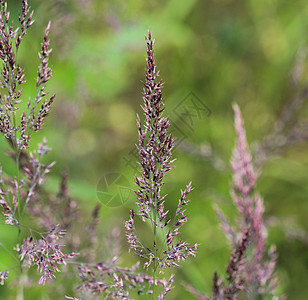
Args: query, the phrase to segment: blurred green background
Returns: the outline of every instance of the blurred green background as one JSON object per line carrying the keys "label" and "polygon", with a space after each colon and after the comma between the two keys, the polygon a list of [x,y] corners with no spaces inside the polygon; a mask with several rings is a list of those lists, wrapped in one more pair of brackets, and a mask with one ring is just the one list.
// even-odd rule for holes
{"label": "blurred green background", "polygon": [[[110,173],[122,174],[134,189],[135,162],[134,147],[137,142],[136,113],[141,114],[142,92],[145,69],[145,51],[144,36],[150,28],[155,41],[155,58],[162,80],[166,82],[163,90],[166,106],[166,111],[174,125],[174,134],[178,142],[174,153],[176,169],[170,172],[166,179],[167,207],[173,212],[182,189],[192,180],[195,189],[190,196],[189,221],[182,231],[184,238],[190,242],[201,244],[197,258],[188,260],[177,273],[176,289],[169,295],[170,299],[186,299],[191,297],[181,284],[186,281],[202,292],[211,293],[213,271],[223,274],[229,258],[229,248],[213,208],[216,203],[231,218],[235,218],[236,212],[229,193],[232,176],[229,163],[235,139],[233,120],[232,103],[238,103],[245,119],[248,141],[252,145],[271,133],[284,106],[297,96],[308,84],[308,65],[306,57],[308,49],[308,3],[303,0],[247,0],[221,0],[217,1],[187,0],[144,1],[138,0],[33,0],[28,2],[35,11],[35,23],[29,30],[20,48],[19,61],[26,71],[25,95],[34,93],[38,59],[37,55],[47,21],[52,20],[51,43],[53,50],[50,61],[54,67],[54,76],[48,85],[49,91],[57,95],[55,104],[42,131],[32,137],[32,148],[45,137],[52,150],[47,161],[57,161],[49,177],[49,190],[56,189],[60,174],[66,166],[69,172],[71,195],[78,200],[83,210],[89,213],[99,201],[96,191],[101,178]],[[307,299],[308,253],[307,218],[308,166],[307,141],[301,139],[270,156],[265,163],[257,187],[264,199],[268,229],[268,244],[276,244],[278,253],[277,272],[279,279],[278,294],[286,294],[289,299]],[[126,254],[128,248],[123,226],[135,201],[132,192],[123,206],[113,207],[102,206],[100,217],[100,230],[103,242],[105,233],[115,228],[121,229],[121,252],[125,258],[123,265],[135,263],[135,256]],[[189,118],[182,117],[179,112],[192,98],[202,109]],[[307,104],[303,103],[297,111],[293,122],[287,125],[291,130],[295,124],[307,122]],[[55,294],[29,289],[26,299],[63,299]],[[6,143],[2,137],[0,141],[2,167],[8,173],[14,170],[5,153]],[[8,5],[12,17],[16,19],[21,1],[9,0]],[[70,292],[78,282],[66,280],[66,295]],[[7,299],[8,291],[8,287],[0,287],[0,299]],[[7,259],[2,250],[0,263]],[[57,279],[58,288],[63,281]]]}

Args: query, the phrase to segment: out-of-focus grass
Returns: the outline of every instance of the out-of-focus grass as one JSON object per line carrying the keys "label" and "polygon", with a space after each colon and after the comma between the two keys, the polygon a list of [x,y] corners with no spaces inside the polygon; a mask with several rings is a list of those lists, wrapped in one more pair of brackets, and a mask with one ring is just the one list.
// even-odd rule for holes
{"label": "out-of-focus grass", "polygon": [[[218,203],[231,219],[236,214],[229,195],[231,173],[228,164],[234,142],[233,123],[231,104],[236,101],[242,109],[249,142],[262,139],[273,127],[282,106],[296,95],[297,91],[306,84],[308,72],[306,59],[301,62],[303,72],[296,88],[290,82],[290,75],[294,68],[298,51],[306,53],[308,48],[307,25],[308,6],[302,0],[286,1],[196,1],[162,1],[150,2],[131,0],[124,2],[107,0],[69,1],[44,1],[34,0],[29,2],[35,9],[35,23],[29,32],[19,54],[20,63],[25,66],[28,80],[24,93],[25,97],[33,92],[39,44],[43,35],[42,27],[52,20],[51,40],[54,49],[51,59],[55,74],[48,89],[57,94],[56,102],[44,129],[40,134],[35,135],[31,146],[35,147],[45,135],[52,150],[48,159],[57,162],[53,169],[48,187],[51,191],[57,187],[59,175],[64,167],[68,167],[70,178],[70,188],[72,196],[80,200],[81,207],[89,213],[97,202],[96,185],[101,176],[111,171],[123,172],[133,185],[133,170],[125,164],[124,158],[135,159],[129,155],[137,141],[135,114],[142,113],[140,107],[145,64],[144,35],[150,27],[155,40],[155,49],[157,64],[161,72],[161,77],[166,83],[163,92],[166,99],[166,112],[171,116],[175,106],[192,90],[212,112],[210,116],[194,121],[193,129],[185,141],[199,146],[205,143],[211,143],[213,153],[222,159],[227,167],[221,171],[217,170],[210,160],[186,153],[179,149],[175,149],[176,168],[167,179],[165,190],[168,194],[167,207],[174,210],[181,189],[192,179],[195,189],[191,196],[189,211],[189,222],[183,232],[188,240],[201,243],[197,259],[186,263],[177,276],[177,288],[169,297],[176,299],[185,294],[180,283],[184,280],[194,285],[203,292],[210,292],[212,275],[215,270],[223,272],[228,260],[228,246],[213,210],[213,204]],[[269,243],[277,244],[279,257],[277,269],[281,279],[280,290],[288,295],[290,299],[307,299],[307,294],[304,280],[307,276],[307,190],[306,186],[308,169],[307,143],[301,142],[294,147],[290,147],[266,163],[259,182],[259,189],[264,199],[269,226]],[[132,199],[121,208],[102,208],[101,227],[109,223],[116,224],[124,231],[123,224],[133,203]],[[4,153],[6,146],[5,141],[0,139],[1,165],[5,171],[13,174],[15,168]],[[12,14],[16,14],[20,1],[15,0],[8,3]],[[307,105],[303,105],[299,119],[305,119],[307,115]],[[126,253],[127,247],[124,239],[122,251]],[[29,290],[29,300],[34,297]]]}

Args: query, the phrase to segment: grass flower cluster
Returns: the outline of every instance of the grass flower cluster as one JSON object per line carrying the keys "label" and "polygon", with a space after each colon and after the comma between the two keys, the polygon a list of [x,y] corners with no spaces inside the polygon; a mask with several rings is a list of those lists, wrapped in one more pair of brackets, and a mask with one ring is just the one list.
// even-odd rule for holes
{"label": "grass flower cluster", "polygon": [[[131,209],[130,218],[126,223],[127,235],[130,246],[136,253],[139,256],[146,259],[145,265],[147,269],[153,263],[153,273],[155,274],[157,269],[163,269],[166,267],[179,266],[178,262],[186,259],[186,255],[196,255],[197,244],[190,246],[187,242],[175,239],[179,234],[179,230],[187,221],[187,216],[185,207],[190,201],[186,199],[192,188],[190,183],[181,194],[181,195],[174,218],[170,218],[165,210],[164,205],[166,195],[161,195],[161,191],[166,173],[173,168],[172,150],[174,145],[174,141],[168,133],[169,123],[168,119],[163,117],[164,105],[161,90],[163,83],[157,81],[158,73],[155,66],[153,46],[153,42],[150,31],[146,40],[147,50],[147,66],[146,79],[144,91],[144,104],[143,109],[145,117],[144,129],[138,116],[138,121],[139,143],[138,147],[140,158],[140,165],[142,169],[141,176],[134,178],[139,189],[135,192],[138,198],[137,205],[139,209],[138,214],[144,222],[149,221],[153,232],[153,244],[145,247],[136,235],[134,223],[135,212]],[[161,231],[164,236],[160,242],[158,231]]]}

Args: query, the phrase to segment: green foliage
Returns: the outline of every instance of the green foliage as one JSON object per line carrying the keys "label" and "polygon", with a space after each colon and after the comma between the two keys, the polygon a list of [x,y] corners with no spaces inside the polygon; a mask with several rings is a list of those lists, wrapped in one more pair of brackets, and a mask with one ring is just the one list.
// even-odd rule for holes
{"label": "green foliage", "polygon": [[[114,171],[124,173],[134,187],[134,170],[125,164],[125,157],[136,160],[128,155],[137,142],[135,112],[142,113],[140,108],[144,67],[144,35],[149,27],[156,38],[156,58],[161,77],[166,83],[163,93],[168,113],[172,116],[175,107],[189,92],[193,91],[212,112],[210,116],[194,121],[193,129],[184,142],[199,150],[211,144],[211,151],[226,165],[216,168],[212,159],[177,146],[175,153],[177,164],[175,171],[171,172],[165,186],[171,210],[176,204],[179,190],[191,179],[195,188],[191,196],[188,225],[183,230],[183,235],[201,244],[196,261],[186,262],[176,277],[176,288],[169,296],[171,300],[189,296],[180,282],[185,281],[192,284],[201,291],[211,293],[213,271],[224,272],[229,250],[212,205],[217,202],[230,217],[236,215],[229,193],[231,174],[228,163],[234,142],[232,104],[235,100],[242,109],[249,142],[259,141],[271,131],[283,105],[295,97],[307,84],[308,66],[305,56],[308,50],[308,7],[306,1],[259,1],[255,0],[241,1],[230,0],[212,1],[191,0],[147,1],[78,0],[50,1],[31,0],[30,4],[35,10],[35,22],[28,35],[18,58],[27,71],[27,79],[36,77],[34,58],[38,50],[31,45],[40,45],[42,23],[52,20],[51,36],[53,52],[50,59],[55,75],[48,88],[58,95],[43,131],[33,137],[30,147],[35,148],[45,135],[52,150],[48,159],[57,162],[51,174],[50,189],[54,189],[64,165],[69,169],[71,195],[80,200],[82,208],[90,210],[97,204],[96,185],[103,174]],[[301,141],[295,145],[284,149],[266,162],[258,185],[265,202],[265,211],[269,225],[269,244],[277,244],[279,289],[291,299],[307,299],[307,289],[303,278],[307,278],[308,243],[307,198],[308,163],[307,142]],[[103,207],[100,226],[101,237],[116,223],[124,235],[123,222],[133,202],[133,197],[120,208]],[[14,172],[14,166],[5,154],[6,142],[0,138],[0,158],[7,170]],[[299,50],[304,53],[300,66],[302,71],[295,85],[291,77],[298,65]],[[25,299],[41,299],[46,291],[30,289]],[[0,299],[8,299],[11,295],[7,288],[0,286]],[[307,118],[307,104],[303,104],[297,122]],[[8,2],[12,14],[19,9],[20,1]],[[25,86],[24,98],[32,93],[29,86],[34,84],[34,79]],[[9,256],[0,251],[0,261],[8,261]],[[1,239],[10,243],[10,237],[1,232]],[[123,237],[122,252],[126,252],[128,247]],[[59,277],[55,283],[65,282],[70,290],[71,285]],[[56,299],[46,294],[43,299]],[[63,292],[55,289],[57,297]],[[130,255],[128,260],[134,261]]]}

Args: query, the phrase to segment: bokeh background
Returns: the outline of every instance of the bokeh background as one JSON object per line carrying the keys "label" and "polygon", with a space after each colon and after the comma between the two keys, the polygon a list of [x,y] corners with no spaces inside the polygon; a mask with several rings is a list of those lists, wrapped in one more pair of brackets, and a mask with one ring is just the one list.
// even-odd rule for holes
{"label": "bokeh background", "polygon": [[[308,255],[308,200],[308,166],[307,141],[303,132],[307,131],[307,104],[305,100],[308,84],[308,65],[306,57],[308,52],[308,6],[305,0],[235,0],[164,0],[152,1],[130,0],[31,0],[35,22],[28,32],[19,52],[19,63],[24,66],[28,80],[24,88],[24,94],[34,95],[38,59],[37,55],[46,25],[50,19],[52,24],[50,39],[53,50],[50,60],[54,68],[54,76],[47,88],[58,97],[43,130],[34,136],[30,146],[34,148],[45,136],[52,151],[46,160],[57,162],[49,176],[48,187],[51,191],[57,188],[62,170],[67,167],[71,195],[76,199],[86,216],[100,200],[96,191],[108,189],[99,185],[101,178],[111,173],[121,174],[132,190],[137,167],[134,148],[137,142],[136,113],[141,114],[143,80],[145,72],[145,50],[144,37],[149,27],[155,40],[155,57],[162,80],[166,82],[163,90],[166,106],[166,114],[170,116],[175,136],[178,142],[174,153],[176,168],[166,177],[167,207],[173,212],[182,188],[191,180],[195,189],[190,196],[189,221],[182,231],[186,241],[201,243],[197,258],[188,260],[177,273],[176,288],[170,295],[170,299],[187,299],[191,297],[181,284],[186,281],[205,293],[211,293],[213,271],[223,274],[229,258],[229,248],[213,208],[217,203],[232,220],[237,216],[230,196],[231,172],[229,163],[235,139],[232,106],[236,101],[242,110],[249,142],[254,150],[273,131],[284,109],[293,116],[281,137],[286,145],[270,147],[262,164],[258,188],[265,201],[265,221],[268,225],[268,243],[277,245],[277,275],[279,279],[278,294],[286,294],[291,299],[307,299]],[[112,207],[103,205],[101,209],[99,231],[102,243],[109,232],[118,229],[123,265],[129,265],[137,261],[133,254],[126,254],[128,249],[123,226],[135,201],[131,192],[122,206]],[[63,299],[45,288],[41,291],[29,287],[26,299]],[[5,153],[6,141],[0,138],[2,168],[13,175],[14,167]],[[16,19],[21,1],[9,0],[8,5],[12,17]],[[190,101],[198,102],[199,111],[189,110],[190,116],[183,117],[180,112],[190,107]],[[72,291],[79,281],[65,279],[66,294]],[[7,299],[8,288],[1,286],[0,299]],[[254,152],[255,161],[262,161],[260,150]],[[0,264],[5,265],[7,255],[2,250]],[[288,107],[289,103],[299,103],[294,113]],[[288,133],[294,131],[295,138],[289,139]],[[58,287],[65,281],[59,279],[55,282]],[[104,259],[103,246],[100,259]]]}

